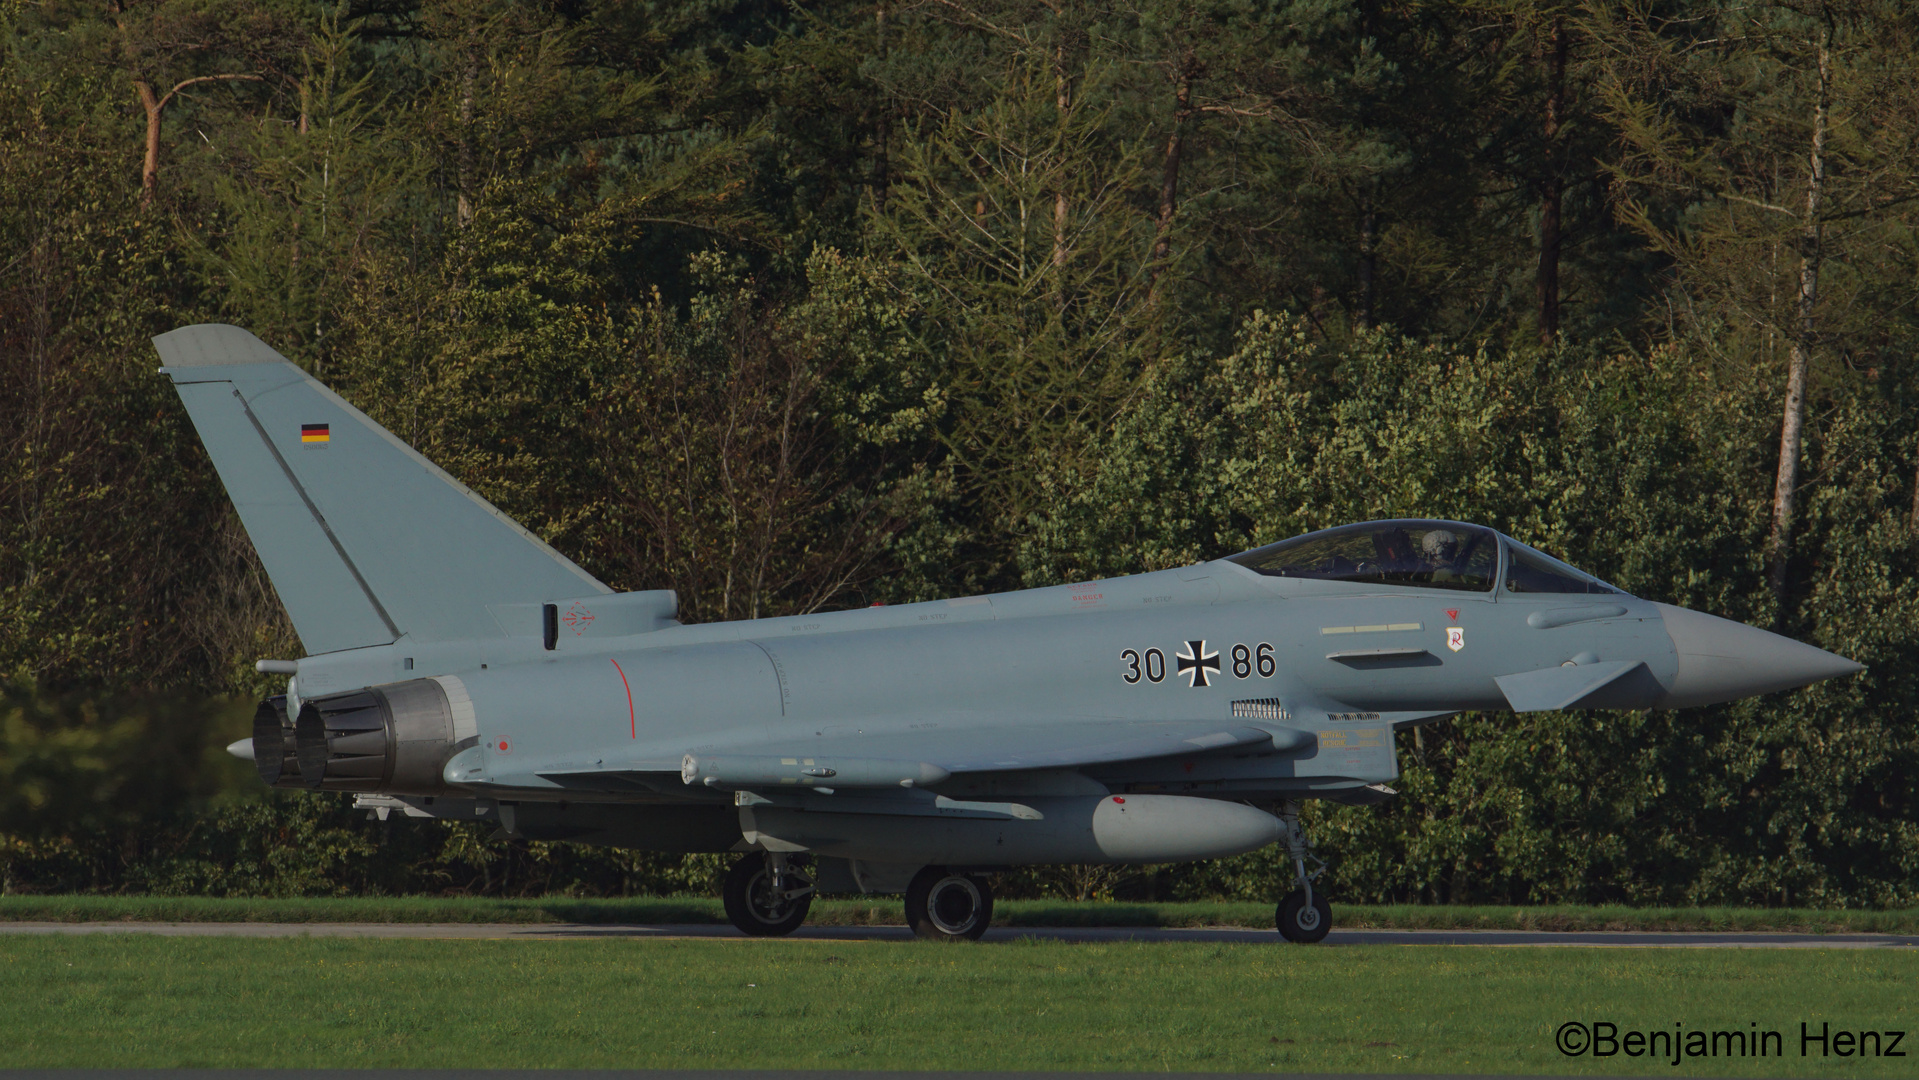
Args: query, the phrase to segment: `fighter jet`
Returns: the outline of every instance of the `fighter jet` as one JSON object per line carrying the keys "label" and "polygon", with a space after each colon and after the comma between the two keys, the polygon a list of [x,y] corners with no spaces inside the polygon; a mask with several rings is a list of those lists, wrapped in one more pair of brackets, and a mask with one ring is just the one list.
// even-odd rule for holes
{"label": "fighter jet", "polygon": [[1319,862],[1298,820],[1306,799],[1373,805],[1395,795],[1395,733],[1464,711],[1683,708],[1781,691],[1861,670],[1853,661],[1750,626],[1638,598],[1492,529],[1453,520],[1386,520],[1326,529],[1195,566],[1039,589],[789,617],[683,626],[672,591],[615,593],[242,328],[195,324],[154,342],[308,655],[259,661],[260,672],[289,675],[285,693],[260,704],[251,739],[233,745],[273,787],[356,793],[371,812],[492,822],[507,835],[677,852],[738,852],[722,888],[730,921],[751,936],[797,929],[818,892],[904,893],[908,923],[926,938],[978,939],[992,919],[994,872],[1030,864],[1150,864],[1224,857],[1284,844],[1295,878],[1274,919],[1286,940],[1318,942],[1332,925]]}

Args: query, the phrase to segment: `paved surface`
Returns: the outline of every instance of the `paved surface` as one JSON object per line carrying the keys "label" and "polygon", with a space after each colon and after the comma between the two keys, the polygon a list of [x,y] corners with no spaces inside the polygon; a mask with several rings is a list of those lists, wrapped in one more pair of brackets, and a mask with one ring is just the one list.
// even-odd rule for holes
{"label": "paved surface", "polygon": [[[735,928],[721,925],[234,923],[103,922],[99,923],[0,922],[0,934],[64,934],[143,933],[156,935],[263,938],[303,936],[373,938],[552,940],[597,939],[744,938]],[[1333,930],[1326,945],[1409,945],[1721,948],[1919,948],[1919,935],[1837,934],[1636,932],[1570,932],[1475,930]],[[987,933],[986,942],[1030,938],[1080,943],[1124,941],[1161,942],[1170,941],[1283,944],[1275,931],[1234,928],[1105,928],[997,928]],[[912,933],[904,927],[807,927],[792,934],[793,939],[831,941],[911,941]]]}

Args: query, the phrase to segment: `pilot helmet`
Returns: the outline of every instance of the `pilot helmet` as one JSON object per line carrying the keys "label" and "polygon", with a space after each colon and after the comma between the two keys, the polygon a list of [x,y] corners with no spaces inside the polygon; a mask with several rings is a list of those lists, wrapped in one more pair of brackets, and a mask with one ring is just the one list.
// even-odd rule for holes
{"label": "pilot helmet", "polygon": [[1421,552],[1428,558],[1449,562],[1456,554],[1460,540],[1453,532],[1443,529],[1435,529],[1425,533],[1420,542]]}

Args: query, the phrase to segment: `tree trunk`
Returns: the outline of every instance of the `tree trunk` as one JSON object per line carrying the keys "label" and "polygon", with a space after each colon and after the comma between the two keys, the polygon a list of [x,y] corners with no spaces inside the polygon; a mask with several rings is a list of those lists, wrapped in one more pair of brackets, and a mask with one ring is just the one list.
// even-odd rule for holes
{"label": "tree trunk", "polygon": [[[1067,226],[1069,211],[1069,200],[1063,186],[1055,192],[1052,214],[1052,245],[1051,262],[1053,274],[1054,293],[1053,300],[1056,310],[1064,312],[1066,305],[1065,283],[1063,271],[1067,261]],[[1071,94],[1066,65],[1065,46],[1063,41],[1056,46],[1055,57],[1057,127],[1064,134],[1071,106]],[[1060,183],[1065,184],[1065,177],[1061,174]]]}
{"label": "tree trunk", "polygon": [[1364,330],[1374,325],[1376,304],[1377,244],[1377,178],[1370,177],[1364,181],[1364,191],[1360,219],[1357,276],[1357,299],[1355,321],[1358,329]]}
{"label": "tree trunk", "polygon": [[1915,470],[1915,481],[1911,514],[1910,519],[1910,526],[1913,531],[1919,532],[1919,470]]}
{"label": "tree trunk", "polygon": [[165,108],[178,93],[195,85],[236,81],[262,82],[262,77],[254,74],[228,73],[188,78],[177,83],[163,95],[156,94],[152,82],[137,76],[133,79],[147,122],[142,177],[142,206],[149,206],[156,195],[161,136],[161,121]]}
{"label": "tree trunk", "polygon": [[1775,599],[1775,624],[1785,620],[1792,529],[1803,440],[1809,363],[1816,333],[1815,315],[1823,238],[1820,214],[1825,166],[1823,151],[1827,134],[1831,71],[1831,29],[1818,48],[1818,87],[1814,109],[1805,210],[1800,237],[1800,267],[1795,332],[1791,347],[1771,529],[1768,545],[1770,585]]}
{"label": "tree trunk", "polygon": [[460,136],[457,167],[458,171],[457,224],[463,228],[470,222],[474,214],[474,198],[472,188],[474,167],[473,126],[475,107],[475,92],[480,56],[477,44],[469,44],[465,63],[459,112]]}
{"label": "tree trunk", "polygon": [[[890,103],[882,94],[879,98],[880,106],[875,121],[876,156],[874,178],[874,195],[876,207],[883,212],[887,202],[890,184]],[[887,7],[883,3],[876,6],[875,19],[876,52],[883,64],[887,56]]]}
{"label": "tree trunk", "polygon": [[156,95],[151,85],[146,80],[136,79],[135,84],[146,119],[146,130],[142,182],[142,205],[150,205],[157,191],[157,181],[161,136],[161,118],[165,100]]}
{"label": "tree trunk", "polygon": [[1542,348],[1551,348],[1559,338],[1561,318],[1560,301],[1559,266],[1562,245],[1561,224],[1563,185],[1557,177],[1547,180],[1542,186],[1540,212],[1540,248],[1536,282],[1538,341]]}
{"label": "tree trunk", "polygon": [[1177,208],[1178,183],[1183,145],[1183,129],[1191,111],[1192,58],[1190,53],[1182,59],[1175,90],[1175,112],[1163,160],[1161,188],[1155,226],[1155,242],[1152,250],[1148,297],[1148,306],[1157,306],[1160,281],[1170,254],[1171,240],[1170,231]]}
{"label": "tree trunk", "polygon": [[1544,348],[1551,348],[1558,339],[1561,319],[1559,271],[1562,243],[1562,216],[1564,189],[1561,155],[1557,145],[1565,106],[1565,79],[1569,48],[1563,17],[1555,17],[1543,53],[1549,83],[1541,130],[1546,144],[1545,172],[1539,187],[1540,203],[1540,245],[1536,278],[1537,326],[1539,343]]}

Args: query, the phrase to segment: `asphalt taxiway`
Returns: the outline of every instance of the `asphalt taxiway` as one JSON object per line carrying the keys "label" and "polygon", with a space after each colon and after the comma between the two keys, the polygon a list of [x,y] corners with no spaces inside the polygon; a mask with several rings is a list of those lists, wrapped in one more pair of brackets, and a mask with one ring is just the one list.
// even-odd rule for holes
{"label": "asphalt taxiway", "polygon": [[[149,934],[164,936],[266,938],[295,937],[502,940],[588,940],[746,937],[730,926],[707,924],[524,924],[161,922],[19,922],[0,922],[0,935]],[[1712,932],[1334,929],[1324,945],[1424,945],[1502,947],[1757,948],[1836,949],[1919,948],[1919,935]],[[987,943],[1025,938],[1075,943],[1136,942],[1192,942],[1284,945],[1276,931],[1229,927],[1183,928],[1129,927],[1003,927],[988,931]],[[797,931],[786,940],[907,942],[914,939],[908,928],[895,926],[807,926]]]}

